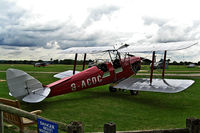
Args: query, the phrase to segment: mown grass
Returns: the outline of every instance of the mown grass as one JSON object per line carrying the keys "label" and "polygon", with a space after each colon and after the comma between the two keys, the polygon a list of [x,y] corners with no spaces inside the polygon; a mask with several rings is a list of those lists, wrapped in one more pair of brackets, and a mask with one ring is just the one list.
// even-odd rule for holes
{"label": "mown grass", "polygon": [[[200,71],[200,67],[188,68],[187,65],[169,65],[167,69],[165,69],[166,73],[168,71]],[[150,70],[150,66],[148,65],[142,65],[141,69],[144,70]],[[160,69],[155,69],[158,70],[162,70]]]}
{"label": "mown grass", "polygon": [[[65,71],[71,69],[73,69],[73,65],[51,65],[44,67],[34,67],[33,65],[27,64],[28,65],[22,64],[0,64],[0,69],[1,71],[5,71],[9,68],[13,68],[18,69],[25,71],[29,71],[38,72],[38,71],[45,72],[60,72]],[[81,69],[82,66],[78,65],[77,64],[77,69]]]}
{"label": "mown grass", "polygon": [[[140,92],[138,96],[131,96],[128,91],[123,93],[122,92],[112,93],[108,92],[108,85],[98,87],[78,92],[72,93],[67,94],[45,99],[45,100],[37,104],[33,104],[21,102],[22,108],[28,111],[39,109],[43,110],[43,113],[41,115],[50,119],[68,123],[72,121],[81,121],[84,125],[85,131],[103,131],[103,125],[108,122],[113,122],[117,124],[117,130],[133,130],[150,129],[173,128],[181,128],[185,127],[185,119],[188,117],[195,117],[200,118],[200,112],[199,114],[200,106],[200,87],[199,80],[200,82],[200,77],[187,77],[187,78],[195,80],[195,84],[194,84],[188,89],[182,92],[174,94],[168,94],[148,92]],[[63,71],[66,69],[72,68],[72,66],[58,65],[53,65],[43,68],[35,68],[31,66],[23,66],[19,65],[14,67],[22,67],[22,70],[31,71]],[[51,76],[54,74],[38,73],[31,73],[31,75],[35,77],[39,80],[44,84],[50,83],[57,80]],[[5,98],[14,99],[8,95],[8,90],[6,82],[0,82],[0,96]],[[0,79],[5,79],[5,72],[0,72]],[[5,70],[6,68],[4,65],[4,68],[0,66],[0,70]],[[169,78],[186,78],[184,77],[166,77]],[[175,70],[179,70],[178,68],[176,69],[172,68]],[[184,70],[188,70],[185,67]],[[143,77],[141,76],[135,76],[138,77]],[[81,66],[78,67],[81,69]],[[180,68],[181,70],[184,68]]]}

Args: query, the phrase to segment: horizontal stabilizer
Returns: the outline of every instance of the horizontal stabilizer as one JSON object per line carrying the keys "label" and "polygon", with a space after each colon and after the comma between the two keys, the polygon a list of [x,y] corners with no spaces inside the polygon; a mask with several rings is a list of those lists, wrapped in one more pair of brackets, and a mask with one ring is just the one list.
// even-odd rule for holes
{"label": "horizontal stabilizer", "polygon": [[[61,79],[67,77],[69,77],[73,75],[73,71],[71,70],[67,70],[69,71],[65,71],[54,75],[55,78],[57,78]],[[75,71],[75,74],[79,73],[79,71]]]}
{"label": "horizontal stabilizer", "polygon": [[19,100],[22,100],[26,102],[34,103],[39,102],[43,100],[48,96],[50,92],[50,88],[44,87],[43,86],[39,81],[23,71],[15,69],[8,69],[6,72],[6,76],[8,87],[10,92],[9,94]]}
{"label": "horizontal stabilizer", "polygon": [[143,79],[135,78],[137,79],[129,78],[119,82],[116,86],[115,84],[114,88],[119,88],[129,90],[147,91],[157,92],[170,93],[176,93],[182,91],[186,89],[194,83],[194,81],[193,80],[175,79],[153,79],[151,86],[150,83],[150,79]]}
{"label": "horizontal stabilizer", "polygon": [[50,92],[50,88],[45,87],[47,88],[42,88],[35,90],[31,93],[23,98],[22,100],[26,102],[32,103],[36,103],[41,101],[45,99],[48,95]]}

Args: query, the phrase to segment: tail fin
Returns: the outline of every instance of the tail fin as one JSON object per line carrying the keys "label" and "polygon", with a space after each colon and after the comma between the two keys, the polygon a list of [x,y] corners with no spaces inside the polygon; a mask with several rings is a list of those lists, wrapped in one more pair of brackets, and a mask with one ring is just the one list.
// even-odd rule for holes
{"label": "tail fin", "polygon": [[8,69],[6,72],[6,77],[9,90],[11,95],[17,99],[20,100],[31,103],[35,103],[39,102],[43,100],[48,96],[50,92],[50,88],[44,87],[43,86],[39,81],[25,72],[20,70],[14,69]]}

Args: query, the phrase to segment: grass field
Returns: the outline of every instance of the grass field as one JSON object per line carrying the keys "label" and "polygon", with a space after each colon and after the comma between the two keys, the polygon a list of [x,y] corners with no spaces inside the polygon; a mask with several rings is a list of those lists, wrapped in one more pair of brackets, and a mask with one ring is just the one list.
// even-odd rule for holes
{"label": "grass field", "polygon": [[[195,117],[200,118],[200,87],[199,80],[200,82],[200,77],[187,77],[187,79],[191,79],[195,80],[195,84],[194,84],[188,89],[182,92],[174,94],[169,94],[146,92],[140,92],[138,96],[131,96],[128,91],[123,93],[119,92],[115,93],[110,93],[108,90],[108,85],[103,86],[90,89],[82,91],[59,96],[48,98],[41,102],[36,104],[33,104],[21,102],[23,109],[29,111],[39,109],[43,110],[42,116],[54,120],[63,122],[68,123],[72,121],[79,121],[83,122],[85,131],[87,132],[96,131],[103,131],[103,125],[108,122],[113,122],[117,124],[117,129],[122,131],[127,130],[156,129],[167,128],[180,128],[185,127],[185,119],[188,117]],[[73,66],[59,65],[51,65],[47,67],[34,68],[32,65],[0,65],[0,79],[5,79],[5,70],[10,67],[20,69],[29,72],[61,72],[73,68]],[[53,78],[54,74],[42,73],[29,73],[33,76],[39,80],[44,84],[47,84],[57,80],[58,79]],[[187,68],[184,66],[171,66],[165,71],[189,71],[190,74],[193,71],[200,71],[200,68]],[[14,99],[8,95],[8,90],[6,82],[0,82],[0,96],[5,98]],[[186,77],[166,77],[169,78],[182,78],[186,79]],[[142,69],[148,69],[148,66],[143,66]],[[78,69],[81,69],[81,66],[78,66]],[[174,73],[181,73],[179,72],[171,72]],[[141,77],[140,75],[135,77]]]}

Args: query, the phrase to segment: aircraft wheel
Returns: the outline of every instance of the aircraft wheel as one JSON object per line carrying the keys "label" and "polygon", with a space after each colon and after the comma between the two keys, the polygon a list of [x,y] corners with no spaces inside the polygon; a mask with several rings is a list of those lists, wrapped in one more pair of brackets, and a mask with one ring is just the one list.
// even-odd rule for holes
{"label": "aircraft wheel", "polygon": [[131,95],[136,95],[134,96],[138,95],[139,92],[134,90],[130,90]]}
{"label": "aircraft wheel", "polygon": [[109,86],[109,91],[112,92],[116,92],[118,90],[112,86]]}

